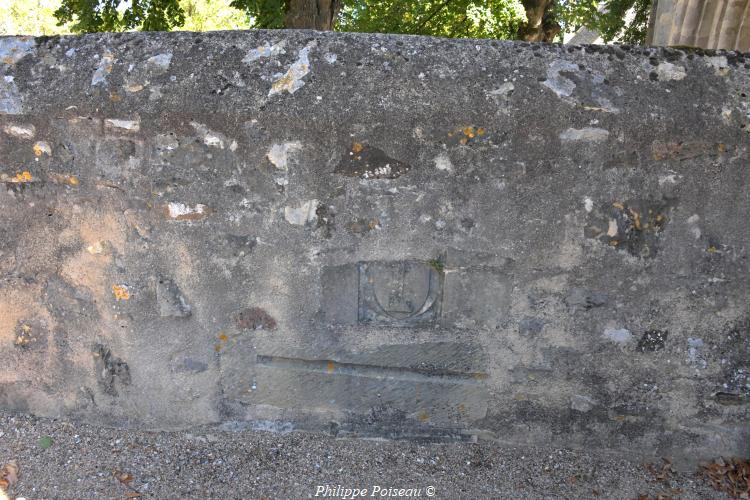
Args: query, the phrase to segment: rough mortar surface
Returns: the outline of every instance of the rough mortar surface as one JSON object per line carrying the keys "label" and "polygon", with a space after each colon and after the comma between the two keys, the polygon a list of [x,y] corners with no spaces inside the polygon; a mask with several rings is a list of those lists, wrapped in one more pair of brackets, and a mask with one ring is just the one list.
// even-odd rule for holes
{"label": "rough mortar surface", "polygon": [[750,59],[738,53],[609,46],[569,47],[506,42],[293,31],[107,34],[52,38],[0,37],[0,408],[32,414],[142,430],[184,429],[204,425],[230,429],[309,430],[341,437],[369,437],[434,441],[493,441],[694,457],[748,453],[750,412],[750,195]]}

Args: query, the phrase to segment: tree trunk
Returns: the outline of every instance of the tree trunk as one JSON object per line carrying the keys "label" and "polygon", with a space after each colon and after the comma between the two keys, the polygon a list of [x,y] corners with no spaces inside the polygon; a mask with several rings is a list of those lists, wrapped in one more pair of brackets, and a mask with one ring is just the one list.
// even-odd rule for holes
{"label": "tree trunk", "polygon": [[332,30],[336,16],[341,6],[341,0],[286,0],[285,27],[295,29],[311,29],[327,31]]}
{"label": "tree trunk", "polygon": [[560,32],[560,27],[558,23],[554,21],[553,9],[554,7],[554,0],[522,0],[525,9],[528,23],[519,29],[518,36],[520,40],[539,42],[553,42],[555,37]]}

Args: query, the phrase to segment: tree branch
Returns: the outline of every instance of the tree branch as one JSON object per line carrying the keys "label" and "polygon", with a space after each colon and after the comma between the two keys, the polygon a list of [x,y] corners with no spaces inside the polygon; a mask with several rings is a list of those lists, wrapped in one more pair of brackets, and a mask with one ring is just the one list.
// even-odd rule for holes
{"label": "tree branch", "polygon": [[429,14],[427,18],[423,21],[420,24],[417,28],[417,32],[421,31],[433,18],[449,4],[454,0],[445,0],[441,5],[436,8],[433,12]]}

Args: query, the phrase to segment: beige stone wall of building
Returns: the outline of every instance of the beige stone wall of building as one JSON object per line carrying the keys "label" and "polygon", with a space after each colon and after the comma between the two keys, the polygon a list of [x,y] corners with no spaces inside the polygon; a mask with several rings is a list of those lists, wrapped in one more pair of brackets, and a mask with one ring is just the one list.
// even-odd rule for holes
{"label": "beige stone wall of building", "polygon": [[652,34],[649,43],[654,45],[677,46],[690,46],[713,49],[732,49],[742,51],[750,51],[750,0],[659,0]]}

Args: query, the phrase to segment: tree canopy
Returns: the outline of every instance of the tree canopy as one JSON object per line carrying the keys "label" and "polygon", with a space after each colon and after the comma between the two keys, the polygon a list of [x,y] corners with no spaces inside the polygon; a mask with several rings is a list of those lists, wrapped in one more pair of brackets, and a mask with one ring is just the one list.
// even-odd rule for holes
{"label": "tree canopy", "polygon": [[[630,43],[645,42],[652,0],[7,0],[5,19],[27,16],[28,20],[16,22],[19,26],[25,23],[46,35],[55,30],[51,12],[58,23],[57,31],[78,33],[127,30],[166,31],[180,29],[199,31],[217,29],[309,27],[342,31],[416,34],[460,38],[487,38],[555,41],[560,39],[558,34],[586,27],[600,33],[605,41],[617,40]],[[306,8],[311,3],[317,14],[327,9],[322,21],[294,17],[295,11]]]}

